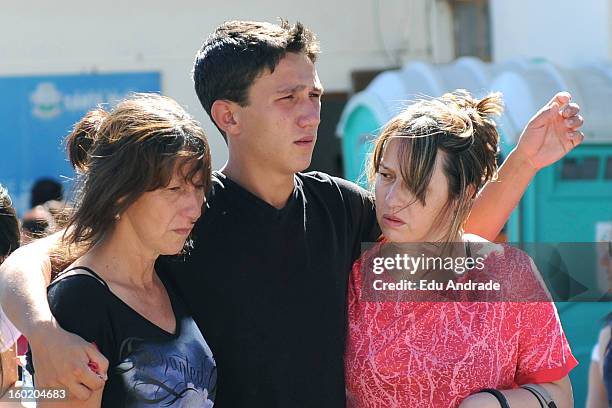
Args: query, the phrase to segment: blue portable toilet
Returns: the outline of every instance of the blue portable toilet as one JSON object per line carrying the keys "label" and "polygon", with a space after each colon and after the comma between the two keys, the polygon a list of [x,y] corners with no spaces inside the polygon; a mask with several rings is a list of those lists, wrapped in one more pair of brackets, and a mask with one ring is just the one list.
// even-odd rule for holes
{"label": "blue portable toilet", "polygon": [[[583,67],[570,70],[563,70],[547,62],[542,62],[528,67],[505,72],[498,76],[491,85],[492,89],[501,91],[504,95],[505,111],[502,121],[502,149],[504,154],[508,154],[518,141],[518,134],[538,108],[544,105],[556,91],[564,89],[571,92],[574,100],[581,105],[581,114],[586,118],[583,130],[586,140],[559,162],[540,171],[531,184],[521,204],[512,217],[518,220],[509,232],[509,240],[516,242],[595,242],[597,225],[606,224],[612,220],[612,178],[609,173],[612,162],[612,135],[609,131],[607,110],[603,109],[612,98],[612,78],[602,70],[591,67]],[[567,228],[567,224],[574,225],[572,229]]]}
{"label": "blue portable toilet", "polygon": [[[569,70],[563,70],[543,60],[519,60],[501,64],[487,64],[473,58],[461,58],[450,64],[409,63],[400,70],[386,72],[378,76],[364,91],[353,96],[345,108],[336,131],[342,139],[346,178],[364,184],[363,170],[365,159],[372,146],[371,142],[384,124],[412,100],[421,96],[436,96],[462,87],[477,96],[489,91],[502,91],[507,110],[497,122],[501,137],[501,154],[506,157],[516,145],[521,131],[535,112],[559,90],[569,90],[582,108],[582,114],[585,118],[585,143],[571,152],[561,161],[539,172],[526,192],[517,210],[513,213],[507,226],[509,241],[519,243],[593,242],[599,240],[609,240],[612,235],[612,136],[606,107],[612,99],[612,66],[607,63],[598,63]],[[578,406],[585,400],[591,348],[595,343],[602,317],[612,310],[612,303],[603,302],[557,302],[558,311],[574,353],[581,363],[571,374],[575,398]],[[583,260],[583,265],[569,265],[569,270],[579,270],[588,263]],[[588,284],[598,286],[593,281],[601,276],[591,276]]]}
{"label": "blue portable toilet", "polygon": [[406,97],[406,91],[399,70],[385,72],[377,76],[365,90],[354,95],[349,101],[344,109],[337,127],[337,131],[341,137],[341,145],[344,161],[344,178],[358,183],[363,186],[367,184],[364,175],[365,161],[371,147],[371,143],[381,126],[396,114],[400,112]]}
{"label": "blue portable toilet", "polygon": [[[364,175],[365,161],[372,146],[372,141],[378,134],[383,125],[414,100],[422,97],[435,96],[460,88],[466,89],[478,97],[485,93],[492,78],[503,66],[485,63],[473,57],[463,57],[449,64],[433,64],[422,62],[410,62],[398,70],[387,71],[377,76],[365,90],[354,95],[347,103],[337,127],[337,133],[340,138],[344,160],[344,174],[345,178],[365,186],[366,182]],[[522,61],[508,63],[512,66],[522,66]]]}
{"label": "blue portable toilet", "polygon": [[[516,145],[520,130],[527,124],[531,116],[559,90],[570,90],[574,100],[581,105],[581,113],[585,119],[584,129],[585,141],[569,153],[559,162],[539,171],[524,195],[522,201],[512,215],[508,225],[508,234],[510,242],[549,243],[554,247],[558,243],[592,243],[612,237],[612,137],[608,112],[606,108],[612,98],[612,79],[610,67],[603,64],[567,69],[562,69],[544,61],[502,73],[492,83],[491,88],[503,92],[506,107],[501,132],[503,153],[507,154]],[[577,404],[585,402],[591,349],[595,342],[603,317],[612,310],[612,297],[601,296],[601,302],[557,302],[558,311],[574,353],[581,364],[570,374]],[[594,256],[566,258],[568,274],[589,288],[601,288],[601,294],[606,291],[603,274],[595,274],[598,259]]]}

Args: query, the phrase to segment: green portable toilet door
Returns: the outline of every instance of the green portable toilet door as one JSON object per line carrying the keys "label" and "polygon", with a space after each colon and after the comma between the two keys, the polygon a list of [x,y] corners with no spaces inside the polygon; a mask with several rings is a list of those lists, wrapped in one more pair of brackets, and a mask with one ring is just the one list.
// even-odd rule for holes
{"label": "green portable toilet door", "polygon": [[[524,241],[531,242],[557,243],[562,242],[596,242],[597,225],[612,221],[612,144],[589,144],[579,146],[557,163],[540,171],[536,176],[521,204],[521,235]],[[582,406],[586,398],[588,373],[591,350],[597,339],[597,334],[601,326],[603,317],[612,310],[612,304],[608,300],[598,302],[558,302],[557,306],[562,323],[573,352],[581,364],[570,374],[574,391],[576,406]],[[566,260],[569,273],[580,282],[590,287],[596,284],[597,277],[590,274],[596,267],[596,257],[585,257],[581,259]]]}
{"label": "green portable toilet door", "polygon": [[535,208],[524,208],[535,216],[532,225],[536,230],[528,232],[525,238],[532,237],[534,242],[594,242],[596,238],[596,224],[612,221],[612,144],[582,145],[571,152],[559,162],[539,172],[535,181]]}
{"label": "green portable toilet door", "polygon": [[372,111],[365,106],[360,105],[352,112],[346,122],[343,134],[342,143],[342,148],[344,164],[344,175],[346,179],[355,182],[363,187],[367,187],[367,180],[365,176],[365,163],[373,147],[373,142],[380,129],[381,125],[374,115]]}

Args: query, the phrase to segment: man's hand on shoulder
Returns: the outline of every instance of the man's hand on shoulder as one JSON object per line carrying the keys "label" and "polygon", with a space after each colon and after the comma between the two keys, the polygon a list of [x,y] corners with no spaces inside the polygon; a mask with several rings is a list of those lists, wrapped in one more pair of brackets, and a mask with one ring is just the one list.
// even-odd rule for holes
{"label": "man's hand on shoulder", "polygon": [[[87,342],[80,337],[61,329],[56,323],[40,325],[29,339],[32,351],[35,379],[37,387],[47,388],[52,387],[66,389],[70,395],[80,400],[87,400],[91,395],[93,391],[103,388],[107,377],[108,361],[97,349],[95,345]],[[97,373],[93,371],[90,367],[97,367]]]}

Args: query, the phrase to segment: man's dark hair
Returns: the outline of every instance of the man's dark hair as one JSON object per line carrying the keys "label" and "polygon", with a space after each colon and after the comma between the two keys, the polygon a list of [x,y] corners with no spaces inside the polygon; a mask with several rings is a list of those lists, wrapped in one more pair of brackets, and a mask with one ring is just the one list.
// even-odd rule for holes
{"label": "man's dark hair", "polygon": [[63,189],[62,184],[55,180],[48,178],[43,178],[37,180],[34,184],[31,190],[31,208],[32,208],[38,205],[41,205],[51,200],[55,200],[59,201],[63,200]]}
{"label": "man's dark hair", "polygon": [[314,63],[319,52],[319,45],[313,33],[299,22],[292,25],[282,19],[280,25],[264,22],[242,21],[229,21],[218,27],[205,41],[195,57],[193,76],[196,93],[202,106],[212,120],[211,111],[213,103],[217,100],[227,100],[235,102],[242,106],[248,106],[248,90],[256,78],[266,69],[272,72],[283,57],[288,53],[303,53]]}

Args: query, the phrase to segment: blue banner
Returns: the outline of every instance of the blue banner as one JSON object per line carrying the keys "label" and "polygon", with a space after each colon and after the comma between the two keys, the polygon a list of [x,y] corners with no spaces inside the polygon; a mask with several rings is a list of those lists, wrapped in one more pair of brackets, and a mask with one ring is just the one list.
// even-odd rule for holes
{"label": "blue banner", "polygon": [[74,173],[68,161],[63,144],[64,139],[74,124],[88,111],[101,104],[108,104],[107,108],[132,92],[160,92],[160,74],[156,72],[135,73],[70,75],[15,77],[0,77],[0,170],[0,183],[7,187],[17,209],[20,214],[29,209],[30,191],[32,185],[38,178],[47,177],[54,178],[63,183],[66,192],[71,190]]}

